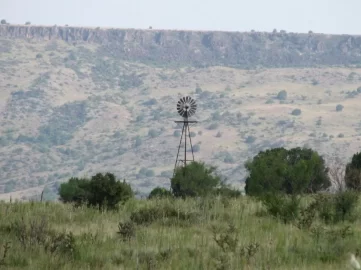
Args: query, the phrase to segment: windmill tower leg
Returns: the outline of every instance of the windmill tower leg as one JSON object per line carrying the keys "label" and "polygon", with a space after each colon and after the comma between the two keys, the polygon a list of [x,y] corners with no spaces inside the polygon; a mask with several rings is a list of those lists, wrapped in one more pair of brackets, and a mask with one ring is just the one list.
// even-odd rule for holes
{"label": "windmill tower leg", "polygon": [[176,160],[174,168],[174,171],[173,176],[174,176],[177,165],[180,161],[179,159],[179,155],[182,142],[182,139],[185,131],[185,127],[183,124],[182,131],[182,132],[179,144],[178,149]]}

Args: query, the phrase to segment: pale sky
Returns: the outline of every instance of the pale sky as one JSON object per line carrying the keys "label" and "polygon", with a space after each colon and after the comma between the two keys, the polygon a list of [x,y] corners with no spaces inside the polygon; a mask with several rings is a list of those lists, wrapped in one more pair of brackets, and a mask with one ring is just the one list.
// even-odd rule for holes
{"label": "pale sky", "polygon": [[217,30],[232,31],[248,31],[252,30],[269,32],[275,29],[290,32],[307,32],[311,30],[316,33],[351,34],[361,34],[361,0],[235,0],[184,0],[178,1],[168,0],[26,0],[0,0],[0,19],[6,19],[9,23],[22,24],[29,20],[32,24],[53,25],[86,26],[124,28],[147,28],[151,26],[155,29]]}

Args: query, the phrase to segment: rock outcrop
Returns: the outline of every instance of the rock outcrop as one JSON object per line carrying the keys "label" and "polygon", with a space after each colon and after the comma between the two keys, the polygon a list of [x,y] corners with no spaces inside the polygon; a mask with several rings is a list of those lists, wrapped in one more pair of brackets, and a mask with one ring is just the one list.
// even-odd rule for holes
{"label": "rock outcrop", "polygon": [[123,29],[108,29],[75,27],[0,25],[0,38],[11,39],[30,39],[42,41],[61,40],[68,42],[79,42],[96,43],[100,45],[99,50],[100,54],[116,56],[121,59],[162,64],[189,65],[202,66],[217,65],[232,66],[246,68],[250,68],[258,66],[269,67],[307,67],[321,65],[356,65],[361,63],[361,36],[316,34],[312,33],[303,34],[280,32],[267,33],[261,32],[217,32],[195,31],[151,30]]}

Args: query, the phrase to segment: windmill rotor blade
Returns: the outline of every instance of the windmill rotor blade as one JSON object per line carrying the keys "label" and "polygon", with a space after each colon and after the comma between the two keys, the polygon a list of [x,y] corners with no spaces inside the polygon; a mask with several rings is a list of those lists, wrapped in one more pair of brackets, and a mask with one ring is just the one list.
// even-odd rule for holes
{"label": "windmill rotor blade", "polygon": [[196,101],[189,96],[186,96],[186,97],[179,98],[181,99],[177,102],[177,111],[179,115],[185,118],[187,118],[195,114],[197,107]]}

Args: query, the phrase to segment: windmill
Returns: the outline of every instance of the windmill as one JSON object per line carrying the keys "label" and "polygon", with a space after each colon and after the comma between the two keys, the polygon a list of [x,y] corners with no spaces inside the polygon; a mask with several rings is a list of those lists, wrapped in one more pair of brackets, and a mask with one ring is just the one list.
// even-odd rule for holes
{"label": "windmill", "polygon": [[[177,111],[180,116],[183,117],[183,121],[174,121],[178,124],[183,124],[181,136],[178,148],[178,151],[175,164],[173,176],[174,176],[177,167],[180,163],[185,168],[187,164],[187,161],[194,161],[194,154],[192,142],[190,132],[190,124],[198,122],[196,121],[190,121],[188,118],[195,114],[197,107],[195,100],[188,96],[187,96],[180,99],[177,104]],[[192,159],[187,160],[187,142],[189,138],[189,144],[192,154]],[[184,154],[182,158],[180,155],[180,151],[184,141]],[[185,169],[184,172],[185,174]]]}

